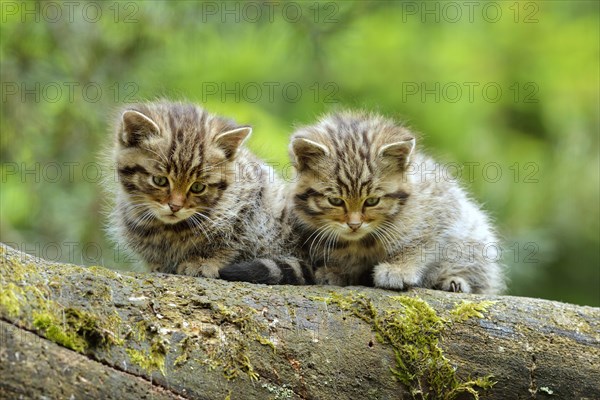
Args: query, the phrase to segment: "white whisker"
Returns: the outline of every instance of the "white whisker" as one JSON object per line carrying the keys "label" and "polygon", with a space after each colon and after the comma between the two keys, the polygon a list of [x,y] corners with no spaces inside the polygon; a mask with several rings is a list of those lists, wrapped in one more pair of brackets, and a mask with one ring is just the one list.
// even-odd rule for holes
{"label": "white whisker", "polygon": [[314,232],[312,236],[316,233],[317,233],[313,240],[311,242],[309,249],[309,258],[314,261],[315,257],[313,255],[313,250],[316,251],[318,247],[321,240],[320,238],[325,234],[328,228],[328,226],[326,225],[321,227]]}

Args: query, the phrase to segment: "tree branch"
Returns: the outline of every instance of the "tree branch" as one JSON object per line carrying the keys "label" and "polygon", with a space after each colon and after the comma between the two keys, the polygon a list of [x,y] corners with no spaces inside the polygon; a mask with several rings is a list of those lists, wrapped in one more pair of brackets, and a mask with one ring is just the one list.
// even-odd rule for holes
{"label": "tree branch", "polygon": [[504,399],[549,398],[600,398],[600,309],[543,300],[505,296],[480,296],[419,289],[397,292],[359,287],[349,288],[306,286],[265,286],[172,275],[119,273],[100,267],[83,267],[45,262],[2,245],[0,249],[0,375],[0,397],[98,398],[217,399],[320,399],[475,398]]}

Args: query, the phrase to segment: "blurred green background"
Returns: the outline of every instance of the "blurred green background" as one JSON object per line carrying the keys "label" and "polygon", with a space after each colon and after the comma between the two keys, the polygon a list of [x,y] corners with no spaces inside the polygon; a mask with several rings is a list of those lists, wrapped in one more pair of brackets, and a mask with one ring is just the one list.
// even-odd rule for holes
{"label": "blurred green background", "polygon": [[103,208],[110,199],[102,190],[102,179],[112,179],[110,171],[100,171],[98,162],[111,140],[111,123],[117,109],[127,103],[164,96],[204,103],[208,109],[255,126],[250,146],[263,158],[284,167],[287,160],[287,139],[295,124],[311,123],[321,113],[340,107],[366,107],[407,122],[424,136],[420,144],[444,163],[449,174],[461,168],[460,179],[492,215],[503,238],[503,261],[510,267],[510,293],[600,306],[599,98],[599,6],[597,1],[405,2],[203,2],[189,1],[113,2],[2,2],[0,31],[1,105],[1,141],[0,240],[41,257],[86,265],[99,264],[114,268],[134,268],[133,261],[122,256],[105,237]]}

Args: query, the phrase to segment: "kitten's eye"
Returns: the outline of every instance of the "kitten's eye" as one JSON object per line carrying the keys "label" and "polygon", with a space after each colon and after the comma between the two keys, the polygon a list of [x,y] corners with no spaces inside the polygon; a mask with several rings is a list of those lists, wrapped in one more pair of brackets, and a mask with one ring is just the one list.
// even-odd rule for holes
{"label": "kitten's eye", "polygon": [[373,197],[371,198],[367,198],[364,203],[365,205],[370,207],[375,206],[379,203],[380,199],[381,198]]}
{"label": "kitten's eye", "polygon": [[168,181],[167,177],[163,176],[153,176],[152,179],[153,183],[158,186],[161,187],[167,186],[168,182]]}
{"label": "kitten's eye", "polygon": [[190,191],[197,194],[203,192],[206,187],[207,186],[199,182],[195,182],[190,188]]}
{"label": "kitten's eye", "polygon": [[344,204],[344,203],[343,199],[336,197],[329,197],[328,200],[331,205],[338,207]]}

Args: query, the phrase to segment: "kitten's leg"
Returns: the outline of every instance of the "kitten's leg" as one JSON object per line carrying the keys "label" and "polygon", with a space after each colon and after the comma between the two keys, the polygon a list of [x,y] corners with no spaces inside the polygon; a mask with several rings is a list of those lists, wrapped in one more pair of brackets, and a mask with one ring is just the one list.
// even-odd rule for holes
{"label": "kitten's leg", "polygon": [[400,254],[388,262],[381,263],[375,266],[373,278],[376,287],[400,290],[415,286],[421,286],[425,270],[425,264],[420,251],[416,250],[411,250]]}
{"label": "kitten's leg", "polygon": [[[500,266],[496,263],[495,254],[493,259],[487,255],[485,248],[478,244],[468,246],[467,252],[467,246],[463,246],[463,251],[451,254],[447,253],[447,259],[443,259],[433,268],[428,273],[427,280],[434,288],[452,292],[475,293],[496,293],[502,290],[501,284],[503,281]],[[461,247],[455,246],[451,246],[458,249]]]}
{"label": "kitten's leg", "polygon": [[225,251],[215,257],[209,258],[188,260],[181,262],[177,267],[176,272],[177,274],[193,276],[200,276],[210,278],[219,278],[219,270],[229,264],[234,260],[237,253],[233,251]]}
{"label": "kitten's leg", "polygon": [[458,262],[452,263],[441,263],[432,280],[432,287],[446,291],[468,293],[482,293],[493,294],[501,292],[504,288],[502,284],[501,270],[497,263],[481,261],[473,263],[462,263]]}
{"label": "kitten's leg", "polygon": [[347,275],[345,274],[337,268],[328,267],[323,265],[315,267],[315,280],[316,284],[321,285],[346,286],[350,284]]}
{"label": "kitten's leg", "polygon": [[147,262],[148,269],[152,272],[163,272],[164,268],[162,264],[156,263]]}

